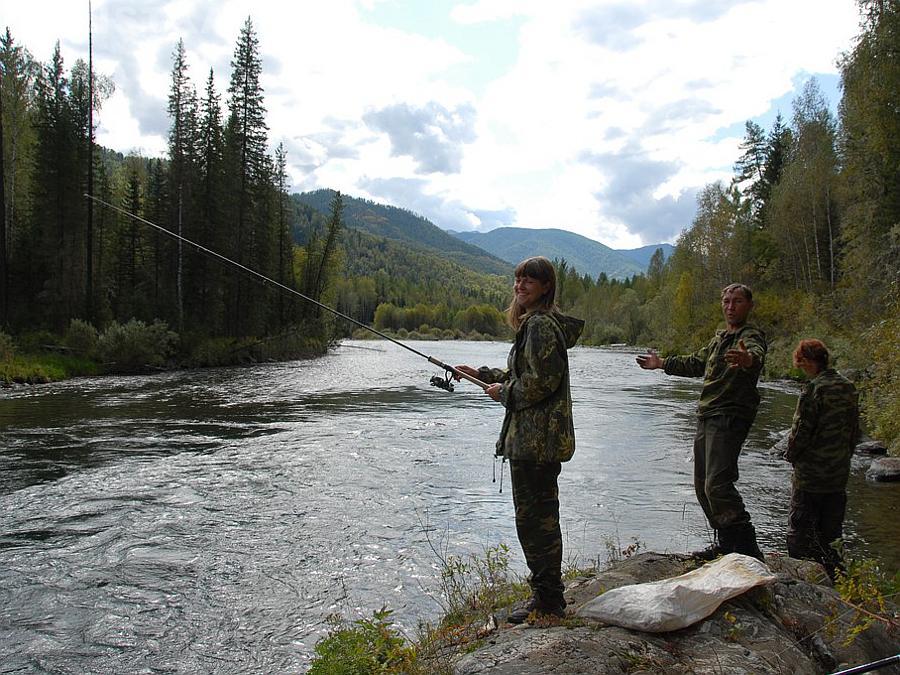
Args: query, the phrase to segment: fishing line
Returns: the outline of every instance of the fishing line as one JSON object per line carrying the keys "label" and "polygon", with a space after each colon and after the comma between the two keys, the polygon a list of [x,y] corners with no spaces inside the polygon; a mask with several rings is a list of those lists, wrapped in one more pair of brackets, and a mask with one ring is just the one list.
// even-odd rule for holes
{"label": "fishing line", "polygon": [[436,375],[431,377],[430,384],[451,392],[454,390],[450,375],[470,381],[486,390],[489,385],[441,361],[389,336],[298,291],[268,277],[236,261],[122,208],[89,194],[84,194],[85,197],[137,221],[149,226],[164,234],[189,245],[200,251],[238,268],[265,282],[294,295],[383,338],[425,359],[444,370],[447,375],[443,378]]}

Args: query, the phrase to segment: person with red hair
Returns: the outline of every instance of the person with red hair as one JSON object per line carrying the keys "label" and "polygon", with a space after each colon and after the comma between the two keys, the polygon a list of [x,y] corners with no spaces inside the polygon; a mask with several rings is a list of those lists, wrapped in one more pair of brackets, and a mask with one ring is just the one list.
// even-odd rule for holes
{"label": "person with red hair", "polygon": [[792,489],[787,540],[788,553],[791,557],[817,560],[824,566],[830,578],[834,579],[837,570],[843,570],[840,554],[831,544],[842,538],[842,528],[846,507],[846,485],[849,477],[851,457],[858,437],[858,394],[853,384],[829,365],[830,355],[824,343],[817,339],[800,340],[793,354],[794,365],[803,371],[809,380],[797,403],[784,458],[793,465]]}

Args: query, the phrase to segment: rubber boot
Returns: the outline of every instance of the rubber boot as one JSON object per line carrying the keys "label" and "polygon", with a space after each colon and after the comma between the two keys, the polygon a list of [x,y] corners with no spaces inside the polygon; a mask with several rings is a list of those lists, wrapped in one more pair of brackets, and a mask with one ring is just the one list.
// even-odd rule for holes
{"label": "rubber boot", "polygon": [[753,557],[765,563],[763,554],[758,545],[754,526],[750,523],[746,523],[728,528],[733,539],[733,552],[739,553]]}
{"label": "rubber boot", "polygon": [[718,529],[714,531],[714,542],[707,548],[691,553],[691,557],[697,560],[706,561],[711,561],[729,552],[724,549],[722,544],[723,538],[723,531]]}
{"label": "rubber boot", "polygon": [[512,611],[507,617],[507,621],[512,624],[520,624],[526,621],[531,614],[535,610],[537,603],[536,598],[532,597],[531,600]]}
{"label": "rubber boot", "polygon": [[564,618],[566,602],[563,598],[553,602],[545,602],[534,596],[530,601],[511,612],[507,618],[508,622],[514,624],[520,624],[529,619],[532,615],[537,618],[551,616],[558,618]]}

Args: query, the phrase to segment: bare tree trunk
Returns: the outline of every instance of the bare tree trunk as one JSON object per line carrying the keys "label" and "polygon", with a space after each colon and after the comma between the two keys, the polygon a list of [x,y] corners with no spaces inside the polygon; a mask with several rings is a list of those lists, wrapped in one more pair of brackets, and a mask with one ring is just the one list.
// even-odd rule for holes
{"label": "bare tree trunk", "polygon": [[828,228],[829,260],[829,277],[830,285],[833,291],[835,284],[834,240],[833,223],[830,196],[830,184],[826,184],[826,217]]}
{"label": "bare tree trunk", "polygon": [[815,256],[817,273],[820,280],[824,278],[822,271],[821,258],[817,224],[815,199],[813,194],[811,201],[811,229],[814,241]]}

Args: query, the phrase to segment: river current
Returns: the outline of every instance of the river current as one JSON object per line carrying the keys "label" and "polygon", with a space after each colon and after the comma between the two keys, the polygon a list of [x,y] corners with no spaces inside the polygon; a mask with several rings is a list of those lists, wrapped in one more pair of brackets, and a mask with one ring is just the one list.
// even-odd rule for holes
{"label": "river current", "polygon": [[[0,672],[173,672],[262,673],[303,671],[331,613],[355,620],[386,606],[410,635],[419,621],[439,618],[439,554],[466,556],[506,542],[516,571],[525,572],[514,530],[508,471],[491,459],[504,410],[466,381],[453,394],[428,385],[436,370],[427,361],[388,342],[346,341],[321,359],[238,368],[171,372],[147,377],[89,378],[0,392]],[[639,370],[631,352],[577,347],[570,351],[577,451],[559,478],[566,564],[586,566],[634,543],[643,550],[684,551],[707,546],[710,537],[692,489],[690,450],[700,382]],[[741,458],[739,487],[758,530],[762,550],[783,552],[791,468],[767,450],[789,424],[798,389],[795,384],[763,383],[761,410]],[[865,482],[865,460],[854,459],[845,535],[851,556],[878,556],[889,570],[897,570],[900,552],[895,526],[900,505],[900,486]],[[416,349],[449,363],[504,366],[508,344],[483,342],[410,342]]]}

